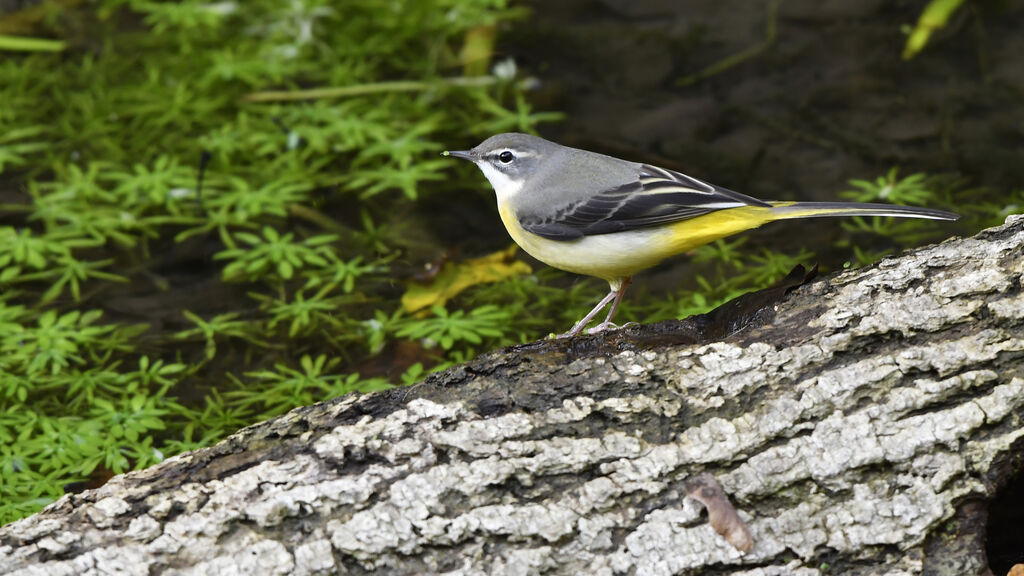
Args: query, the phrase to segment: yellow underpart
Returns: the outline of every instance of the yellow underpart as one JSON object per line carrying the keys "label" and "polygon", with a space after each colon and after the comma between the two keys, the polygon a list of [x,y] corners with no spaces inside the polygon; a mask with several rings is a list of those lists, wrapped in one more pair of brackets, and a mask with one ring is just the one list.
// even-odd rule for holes
{"label": "yellow underpart", "polygon": [[621,232],[589,236],[569,241],[550,240],[528,232],[520,226],[508,205],[499,207],[501,218],[511,236],[524,250],[535,258],[555,268],[605,279],[615,288],[627,277],[659,263],[666,258],[685,252],[718,239],[782,218],[801,217],[796,214],[779,215],[764,207],[744,207],[718,211],[699,217],[670,224]]}
{"label": "yellow underpart", "polygon": [[760,226],[771,221],[864,212],[855,206],[848,208],[813,208],[776,211],[772,209],[795,206],[796,202],[771,202],[774,208],[747,206],[717,211],[698,217],[669,224],[622,232],[594,235],[570,241],[549,240],[531,233],[522,228],[507,203],[499,203],[499,213],[510,235],[518,245],[535,258],[553,267],[571,272],[606,279],[613,289],[618,289],[624,279],[640,271],[656,265],[666,258],[689,251],[718,239]]}

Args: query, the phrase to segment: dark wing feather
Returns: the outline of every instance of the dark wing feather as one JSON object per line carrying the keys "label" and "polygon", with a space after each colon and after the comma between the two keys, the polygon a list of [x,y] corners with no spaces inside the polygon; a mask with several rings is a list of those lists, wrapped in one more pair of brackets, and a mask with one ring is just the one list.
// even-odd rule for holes
{"label": "dark wing feather", "polygon": [[771,206],[766,202],[689,177],[684,174],[648,165],[642,165],[635,181],[596,194],[585,200],[559,208],[554,214],[544,218],[519,217],[521,226],[530,232],[552,240],[571,240],[585,236],[624,231],[694,218],[718,210],[743,206]]}

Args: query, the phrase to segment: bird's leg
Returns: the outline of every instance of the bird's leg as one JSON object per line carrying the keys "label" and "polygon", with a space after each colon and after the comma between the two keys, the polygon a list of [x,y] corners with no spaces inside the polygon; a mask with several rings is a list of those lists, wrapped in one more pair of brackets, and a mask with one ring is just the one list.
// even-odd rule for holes
{"label": "bird's leg", "polygon": [[617,297],[619,291],[612,289],[591,311],[578,322],[567,332],[558,336],[558,338],[566,338],[578,335],[583,329],[612,299]]}
{"label": "bird's leg", "polygon": [[621,301],[626,287],[630,283],[631,277],[609,281],[610,287],[610,292],[583,318],[578,322],[567,332],[558,336],[560,338],[565,338],[578,335],[595,316],[610,302],[614,301],[605,321],[589,330],[588,333],[592,333],[604,330],[610,328],[618,328],[610,322]]}
{"label": "bird's leg", "polygon": [[621,283],[618,289],[613,291],[616,295],[608,314],[602,323],[588,330],[588,333],[594,333],[609,329],[615,329],[619,327],[611,322],[612,319],[617,310],[627,288],[631,281],[631,277],[626,277]]}

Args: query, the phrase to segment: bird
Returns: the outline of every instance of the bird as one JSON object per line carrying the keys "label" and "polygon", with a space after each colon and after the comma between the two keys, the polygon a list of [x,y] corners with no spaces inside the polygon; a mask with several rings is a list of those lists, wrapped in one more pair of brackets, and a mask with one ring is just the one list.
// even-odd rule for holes
{"label": "bird", "polygon": [[446,156],[467,160],[479,167],[495,191],[500,218],[513,240],[531,256],[557,269],[606,280],[610,292],[585,316],[559,337],[576,337],[610,303],[611,307],[604,321],[586,331],[590,334],[619,327],[611,322],[634,275],[667,259],[713,241],[778,220],[839,216],[890,216],[952,221],[960,217],[955,213],[929,208],[873,203],[764,201],[667,169],[558,144],[537,136],[520,133],[502,133],[490,137],[472,149],[442,152]]}

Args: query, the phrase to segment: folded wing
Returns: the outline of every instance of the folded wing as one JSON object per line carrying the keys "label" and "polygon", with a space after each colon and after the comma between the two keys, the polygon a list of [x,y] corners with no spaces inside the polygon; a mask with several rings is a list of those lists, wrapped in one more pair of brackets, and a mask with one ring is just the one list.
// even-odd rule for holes
{"label": "folded wing", "polygon": [[602,191],[580,201],[560,207],[555,212],[544,217],[518,217],[522,227],[531,233],[553,240],[570,240],[586,236],[631,230],[689,219],[719,210],[747,206],[771,207],[770,204],[742,194],[704,182],[680,173],[644,164],[640,167],[636,181]]}

